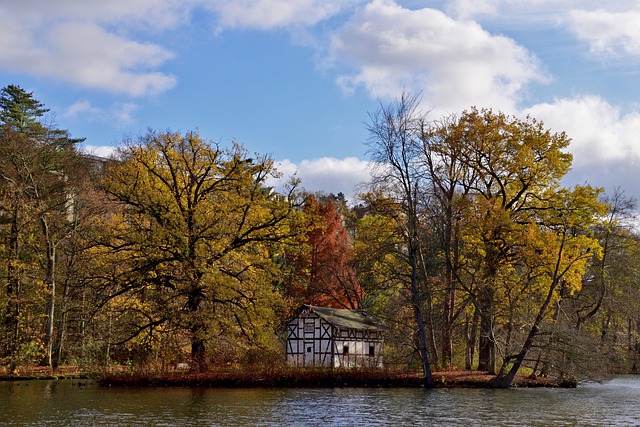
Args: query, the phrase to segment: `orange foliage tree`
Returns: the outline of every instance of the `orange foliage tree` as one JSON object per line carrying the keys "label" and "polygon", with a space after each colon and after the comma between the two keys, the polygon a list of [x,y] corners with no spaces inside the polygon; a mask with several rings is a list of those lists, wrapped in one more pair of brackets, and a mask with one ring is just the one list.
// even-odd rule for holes
{"label": "orange foliage tree", "polygon": [[353,251],[341,216],[332,201],[322,202],[311,196],[304,205],[303,212],[307,218],[306,228],[303,232],[303,244],[295,248],[291,248],[286,255],[288,271],[288,293],[297,304],[307,303],[315,305],[339,308],[362,308],[363,292],[357,280],[353,267]]}

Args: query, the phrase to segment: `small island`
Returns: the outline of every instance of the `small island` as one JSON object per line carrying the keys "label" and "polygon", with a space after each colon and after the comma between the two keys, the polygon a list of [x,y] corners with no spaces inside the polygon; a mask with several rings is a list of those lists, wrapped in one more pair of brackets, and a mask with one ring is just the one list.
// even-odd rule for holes
{"label": "small island", "polygon": [[[424,381],[421,374],[405,374],[379,370],[341,369],[337,370],[317,369],[291,369],[275,372],[211,372],[196,374],[183,373],[153,374],[108,374],[100,377],[97,382],[104,386],[153,387],[173,387],[177,386],[198,387],[301,387],[307,388],[344,387],[404,387],[417,388],[424,387]],[[495,378],[495,375],[477,371],[442,371],[433,373],[435,388],[493,388],[491,381]],[[578,383],[574,380],[566,379],[517,376],[511,386],[518,387],[574,388]]]}
{"label": "small island", "polygon": [[552,131],[532,117],[516,117],[489,109],[469,108],[458,115],[435,120],[420,111],[420,98],[409,93],[369,114],[367,151],[372,162],[371,178],[354,201],[342,194],[309,193],[295,176],[284,183],[271,156],[250,152],[236,140],[226,143],[209,140],[196,131],[149,131],[137,138],[126,138],[112,158],[100,158],[78,150],[80,139],[46,121],[47,108],[21,87],[9,84],[0,91],[0,313],[0,371],[3,378],[50,377],[85,374],[99,377],[103,384],[246,386],[480,387],[575,386],[578,380],[637,371],[640,352],[639,234],[634,226],[635,202],[617,191],[610,195],[591,185],[564,187],[561,180],[571,167],[570,140],[562,130]]}

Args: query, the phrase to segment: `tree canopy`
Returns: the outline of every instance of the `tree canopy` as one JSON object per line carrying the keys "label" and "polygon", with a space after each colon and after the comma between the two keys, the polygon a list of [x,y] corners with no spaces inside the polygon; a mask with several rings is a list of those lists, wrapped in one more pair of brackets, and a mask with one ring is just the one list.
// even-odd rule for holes
{"label": "tree canopy", "polygon": [[385,321],[385,363],[394,368],[422,372],[424,386],[434,386],[433,370],[463,367],[495,374],[491,385],[508,388],[518,373],[531,376],[596,377],[605,373],[637,371],[640,362],[639,241],[636,203],[618,190],[611,194],[587,184],[566,188],[561,182],[571,166],[570,139],[564,132],[554,132],[532,117],[520,118],[489,109],[471,108],[458,114],[434,119],[420,111],[420,98],[408,94],[370,114],[368,150],[375,164],[370,185],[356,200],[347,201],[343,195],[307,194],[296,180],[276,192],[271,179],[280,176],[271,157],[249,152],[235,140],[225,144],[206,140],[197,132],[153,131],[124,141],[113,158],[103,159],[80,153],[70,132],[56,128],[44,104],[15,84],[0,90],[0,365],[13,374],[19,366],[71,364],[166,371],[186,362],[194,372],[246,363],[285,364],[282,325],[302,303],[365,310]]}
{"label": "tree canopy", "polygon": [[196,370],[207,369],[206,345],[216,345],[214,337],[220,333],[223,340],[226,332],[260,344],[262,327],[277,322],[277,316],[283,314],[282,299],[272,285],[278,274],[272,259],[290,237],[290,224],[295,213],[293,192],[286,198],[272,194],[264,182],[270,174],[275,173],[272,159],[251,156],[238,144],[223,148],[202,140],[198,134],[159,133],[151,132],[136,143],[131,143],[121,151],[121,158],[108,167],[103,180],[103,189],[120,206],[118,215],[111,215],[106,219],[105,230],[111,231],[102,243],[107,258],[116,257],[118,271],[113,271],[114,283],[113,296],[128,295],[140,301],[142,323],[138,321],[123,339],[129,339],[142,333],[150,334],[161,326],[184,331],[190,343],[192,367]]}

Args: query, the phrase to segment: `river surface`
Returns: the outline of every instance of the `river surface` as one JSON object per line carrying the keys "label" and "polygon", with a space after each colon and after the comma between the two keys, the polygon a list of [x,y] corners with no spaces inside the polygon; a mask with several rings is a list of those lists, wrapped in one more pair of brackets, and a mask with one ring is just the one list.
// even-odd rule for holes
{"label": "river surface", "polygon": [[432,390],[393,388],[274,389],[182,388],[102,388],[86,380],[0,382],[0,426],[317,426],[321,425],[348,426],[415,426],[419,425],[456,426],[640,426],[640,377],[628,376],[597,384],[584,384],[575,389],[518,389],[498,390],[476,389],[442,389]]}

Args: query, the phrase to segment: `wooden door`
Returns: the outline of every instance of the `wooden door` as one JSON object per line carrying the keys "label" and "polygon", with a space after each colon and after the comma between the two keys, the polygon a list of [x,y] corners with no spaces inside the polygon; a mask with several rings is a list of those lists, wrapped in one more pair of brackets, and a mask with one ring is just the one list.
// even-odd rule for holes
{"label": "wooden door", "polygon": [[307,366],[315,366],[315,340],[307,340],[309,341],[304,341],[304,365]]}

